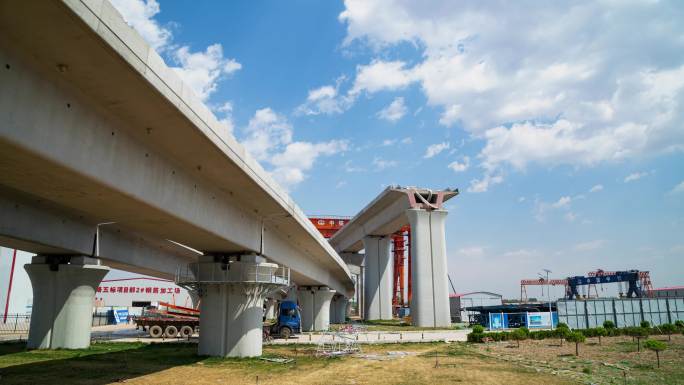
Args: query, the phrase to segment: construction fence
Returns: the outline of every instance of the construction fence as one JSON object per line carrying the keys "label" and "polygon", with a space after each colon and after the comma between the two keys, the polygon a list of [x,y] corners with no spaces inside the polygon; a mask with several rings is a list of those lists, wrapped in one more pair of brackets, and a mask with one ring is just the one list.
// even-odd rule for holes
{"label": "construction fence", "polygon": [[642,321],[647,321],[655,326],[667,323],[673,323],[678,320],[684,320],[684,298],[630,298],[626,299],[612,298],[603,299],[573,300],[557,300],[558,320],[567,324],[572,329],[584,329],[602,326],[604,321],[609,320],[614,322],[617,327],[624,327],[639,326]]}

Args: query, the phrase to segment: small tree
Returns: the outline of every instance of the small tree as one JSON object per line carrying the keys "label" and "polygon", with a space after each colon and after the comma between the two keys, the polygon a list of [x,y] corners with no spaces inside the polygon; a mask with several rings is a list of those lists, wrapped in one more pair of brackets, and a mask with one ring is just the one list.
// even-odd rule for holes
{"label": "small tree", "polygon": [[606,336],[607,335],[607,331],[606,328],[602,327],[597,327],[595,330],[596,336],[598,336],[599,341],[599,345],[602,345],[602,341],[601,340],[602,336]]}
{"label": "small tree", "polygon": [[684,329],[684,321],[682,320],[676,320],[674,324],[677,328],[681,330],[682,329]]}
{"label": "small tree", "polygon": [[520,345],[520,341],[525,340],[528,338],[528,334],[521,328],[519,328],[515,330],[510,334],[511,338],[517,342],[517,346],[519,349]]}
{"label": "small tree", "polygon": [[640,352],[641,343],[641,339],[646,338],[649,336],[649,329],[641,327],[636,327],[630,330],[632,337],[636,339],[637,341],[637,351]]}
{"label": "small tree", "polygon": [[570,334],[570,330],[568,326],[567,325],[563,323],[559,323],[557,326],[556,330],[556,334],[560,339],[560,345],[562,348],[563,344],[563,340]]}
{"label": "small tree", "polygon": [[668,335],[668,341],[671,341],[671,335],[676,332],[676,328],[675,325],[669,323],[665,323],[660,326],[661,330]]}
{"label": "small tree", "polygon": [[614,329],[616,327],[614,322],[610,320],[605,320],[603,323],[603,327],[606,329]]}
{"label": "small tree", "polygon": [[472,332],[475,333],[484,333],[484,327],[480,325],[476,325],[472,327]]}
{"label": "small tree", "polygon": [[576,356],[580,355],[579,354],[579,344],[585,342],[586,338],[583,333],[577,332],[572,332],[567,335],[566,340],[569,342],[574,342],[576,345]]}
{"label": "small tree", "polygon": [[649,321],[648,321],[645,320],[640,323],[641,328],[650,328],[651,326]]}
{"label": "small tree", "polygon": [[657,365],[658,369],[660,367],[659,356],[660,351],[663,351],[667,349],[667,344],[661,341],[655,340],[647,340],[644,345],[646,349],[654,351],[656,353],[657,361]]}

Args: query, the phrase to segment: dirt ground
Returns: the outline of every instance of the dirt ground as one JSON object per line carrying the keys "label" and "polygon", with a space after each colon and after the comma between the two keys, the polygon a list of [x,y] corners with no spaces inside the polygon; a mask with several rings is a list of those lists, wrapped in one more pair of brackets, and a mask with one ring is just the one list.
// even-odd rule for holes
{"label": "dirt ground", "polygon": [[656,367],[656,354],[641,347],[641,352],[637,352],[637,343],[632,341],[632,337],[603,337],[600,346],[597,338],[590,338],[584,343],[580,345],[578,358],[575,355],[575,344],[564,342],[561,348],[559,340],[550,339],[539,341],[528,340],[521,342],[520,348],[516,348],[515,342],[504,342],[470,345],[480,353],[503,362],[515,363],[519,366],[578,380],[587,383],[611,384],[684,384],[684,335],[674,335],[669,343],[667,336],[653,336],[652,339],[662,340],[668,343],[668,349],[660,354],[660,368]]}
{"label": "dirt ground", "polygon": [[[668,345],[669,349],[661,354],[661,368],[655,368],[655,353],[648,351],[636,352],[636,344],[628,337],[604,338],[602,346],[593,338],[581,346],[579,358],[574,356],[574,344],[565,343],[561,348],[558,340],[522,341],[519,349],[511,342],[482,344],[452,343],[417,343],[374,345],[361,345],[361,354],[336,358],[316,358],[314,345],[270,345],[264,347],[264,357],[294,359],[288,363],[278,363],[255,359],[225,359],[196,356],[197,345],[188,343],[145,344],[139,343],[97,343],[83,350],[26,351],[24,343],[0,344],[0,384],[21,384],[54,383],[99,385],[117,383],[144,384],[264,384],[293,385],[330,384],[553,384],[684,384],[684,336],[676,335]],[[660,335],[657,339],[668,339]]]}
{"label": "dirt ground", "polygon": [[402,344],[363,346],[363,351],[359,357],[319,358],[312,356],[316,348],[299,346],[295,352],[294,346],[269,346],[264,349],[265,356],[294,358],[293,362],[285,364],[268,362],[257,359],[222,359],[196,356],[196,344],[165,344],[147,345],[112,343],[98,343],[89,349],[80,351],[26,351],[20,346],[0,346],[0,384],[25,384],[46,383],[91,384],[127,383],[134,384],[275,384],[283,385],[336,384],[522,384],[540,383],[547,384],[577,384],[573,380],[523,367],[516,364],[483,356],[467,347],[465,343]]}

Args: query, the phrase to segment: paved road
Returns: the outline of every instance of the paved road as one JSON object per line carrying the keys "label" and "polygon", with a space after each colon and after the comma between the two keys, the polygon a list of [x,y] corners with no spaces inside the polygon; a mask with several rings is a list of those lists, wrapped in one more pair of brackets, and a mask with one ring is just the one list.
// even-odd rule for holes
{"label": "paved road", "polygon": [[[469,330],[433,330],[429,331],[407,331],[403,332],[395,331],[390,332],[368,331],[353,333],[305,333],[294,336],[287,340],[283,339],[275,339],[270,343],[277,344],[290,344],[294,343],[307,344],[316,344],[320,342],[347,339],[351,339],[363,344],[386,343],[427,342],[447,341],[445,342],[466,341]],[[97,340],[104,340],[124,342],[143,342],[147,343],[158,342],[185,342],[186,340],[178,338],[173,339],[151,338],[144,332],[136,329],[131,325],[110,326],[93,328],[93,338]],[[188,341],[197,342],[197,333]]]}

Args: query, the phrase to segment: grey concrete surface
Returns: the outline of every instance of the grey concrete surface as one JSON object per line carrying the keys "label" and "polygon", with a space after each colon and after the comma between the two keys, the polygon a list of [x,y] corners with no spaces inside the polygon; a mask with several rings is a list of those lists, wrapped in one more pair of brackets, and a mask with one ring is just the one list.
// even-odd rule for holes
{"label": "grey concrete surface", "polygon": [[448,211],[442,210],[429,211],[412,209],[407,211],[412,231],[411,241],[413,296],[411,303],[411,316],[413,325],[423,327],[445,327],[451,325],[449,300],[448,273],[445,234],[445,222]]}
{"label": "grey concrete surface", "polygon": [[392,263],[393,259],[390,250],[391,237],[387,236],[365,236],[363,240],[366,258],[365,263],[365,276],[364,288],[365,292],[364,305],[364,311],[365,319],[372,320],[390,320],[393,318],[392,309],[392,287],[393,267]]}
{"label": "grey concrete surface", "polygon": [[27,346],[31,349],[54,349],[58,348],[73,349],[87,348],[90,344],[90,332],[92,321],[92,313],[95,291],[110,268],[98,264],[90,258],[74,257],[71,264],[60,264],[53,266],[47,263],[43,257],[34,257],[33,262],[24,266],[32,283],[34,300]]}

